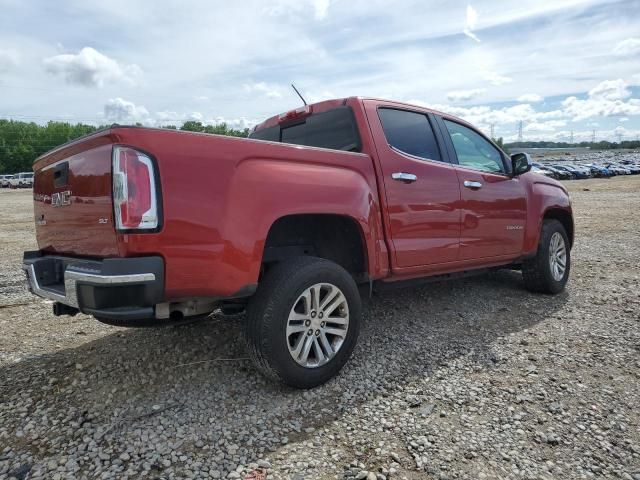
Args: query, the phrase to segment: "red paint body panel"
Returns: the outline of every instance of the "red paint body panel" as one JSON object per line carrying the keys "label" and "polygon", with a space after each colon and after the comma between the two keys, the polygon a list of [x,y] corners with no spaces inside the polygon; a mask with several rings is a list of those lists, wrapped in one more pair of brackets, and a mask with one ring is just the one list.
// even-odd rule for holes
{"label": "red paint body panel", "polygon": [[[296,214],[339,214],[353,219],[360,227],[369,277],[390,281],[508,263],[536,250],[540,226],[544,213],[552,208],[571,212],[567,191],[557,182],[529,173],[517,178],[472,172],[447,163],[419,161],[389,148],[375,111],[379,105],[403,106],[417,111],[432,112],[426,109],[372,99],[349,98],[312,105],[313,113],[347,104],[352,108],[361,135],[362,154],[229,137],[161,129],[115,127],[67,144],[39,158],[34,166],[36,180],[34,189],[36,221],[47,221],[36,228],[40,250],[73,256],[108,257],[162,256],[165,262],[165,300],[199,297],[227,297],[258,281],[266,237],[271,226],[281,217]],[[115,232],[111,191],[111,146],[127,145],[154,157],[161,191],[162,227],[155,233],[122,234]],[[60,189],[53,188],[53,169],[63,161],[69,161],[69,183]],[[390,180],[391,173],[408,169],[417,172],[421,181],[408,185]],[[56,209],[45,197],[62,190],[71,190],[71,205]],[[468,176],[481,177],[487,188],[480,193],[461,188],[460,182]],[[520,230],[506,230],[506,226],[518,223],[525,227]],[[263,127],[275,125],[276,117],[264,121]]]}
{"label": "red paint body panel", "polygon": [[[81,256],[113,257],[118,255],[117,236],[113,226],[113,211],[111,195],[111,155],[112,147],[109,142],[65,158],[48,162],[36,172],[34,186],[34,211],[36,222],[36,232],[40,249],[52,253],[70,253]],[[68,162],[68,185],[58,188],[54,188],[54,169],[64,161]],[[73,186],[70,198],[70,205],[58,207],[52,206],[52,195],[70,190],[69,184]],[[106,223],[99,223],[99,219],[106,219]]]}
{"label": "red paint body panel", "polygon": [[[522,177],[511,178],[507,176],[481,172],[461,167],[456,167],[462,194],[462,218],[459,260],[468,260],[507,255],[519,256],[522,250],[527,214],[527,198]],[[463,187],[464,181],[476,181],[484,185],[478,191]]]}

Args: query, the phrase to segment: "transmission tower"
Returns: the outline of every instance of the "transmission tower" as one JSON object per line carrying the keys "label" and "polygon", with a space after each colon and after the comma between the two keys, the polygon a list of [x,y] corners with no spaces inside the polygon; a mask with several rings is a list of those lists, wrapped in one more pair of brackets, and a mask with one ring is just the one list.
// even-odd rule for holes
{"label": "transmission tower", "polygon": [[523,122],[521,119],[518,123],[518,135],[517,140],[518,142],[522,142],[523,140]]}
{"label": "transmission tower", "polygon": [[493,139],[495,138],[494,133],[494,128],[495,124],[493,123],[491,123],[490,126],[490,135],[491,139]]}
{"label": "transmission tower", "polygon": [[618,143],[621,144],[622,142],[623,134],[621,133],[617,133],[616,135],[618,139]]}
{"label": "transmission tower", "polygon": [[596,129],[592,130],[591,142],[594,143],[596,142],[596,130],[594,130]]}
{"label": "transmission tower", "polygon": [[568,143],[573,144],[574,142],[574,132],[575,131],[571,130],[570,135],[570,142]]}

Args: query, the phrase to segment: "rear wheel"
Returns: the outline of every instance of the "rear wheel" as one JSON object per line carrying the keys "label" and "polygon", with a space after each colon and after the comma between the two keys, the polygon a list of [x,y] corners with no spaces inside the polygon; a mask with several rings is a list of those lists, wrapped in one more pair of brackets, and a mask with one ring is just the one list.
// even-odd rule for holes
{"label": "rear wheel", "polygon": [[297,388],[312,388],[325,382],[337,374],[349,358],[354,348],[359,334],[361,314],[361,303],[357,286],[349,273],[337,264],[323,259],[312,257],[300,257],[278,265],[265,276],[247,309],[246,338],[250,354],[260,371],[267,376]]}
{"label": "rear wheel", "polygon": [[570,243],[564,226],[558,220],[545,220],[542,227],[538,249],[535,257],[524,262],[522,270],[525,285],[527,289],[537,292],[556,294],[563,290],[568,280],[570,269]]}

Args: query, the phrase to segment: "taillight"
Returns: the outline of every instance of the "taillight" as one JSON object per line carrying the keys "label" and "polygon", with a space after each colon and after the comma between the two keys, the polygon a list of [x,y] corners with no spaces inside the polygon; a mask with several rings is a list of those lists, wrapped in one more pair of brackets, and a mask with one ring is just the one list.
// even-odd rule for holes
{"label": "taillight", "polygon": [[159,224],[156,187],[153,162],[148,156],[131,148],[115,146],[113,150],[113,197],[116,226],[118,230],[128,230],[135,229],[144,230],[157,228]]}

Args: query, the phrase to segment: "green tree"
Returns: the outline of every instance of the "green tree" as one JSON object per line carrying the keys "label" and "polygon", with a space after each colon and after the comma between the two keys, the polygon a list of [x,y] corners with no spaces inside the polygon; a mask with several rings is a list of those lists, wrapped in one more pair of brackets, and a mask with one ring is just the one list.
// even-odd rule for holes
{"label": "green tree", "polygon": [[[0,119],[0,174],[30,171],[34,160],[43,154],[69,141],[94,132],[101,127],[79,123],[73,124],[62,122],[51,121],[44,125],[28,122]],[[193,121],[187,121],[179,128],[181,130],[241,137],[246,137],[249,133],[248,129],[241,130],[230,128],[227,124],[205,125],[201,122]],[[161,128],[178,129],[173,125],[168,125]]]}

